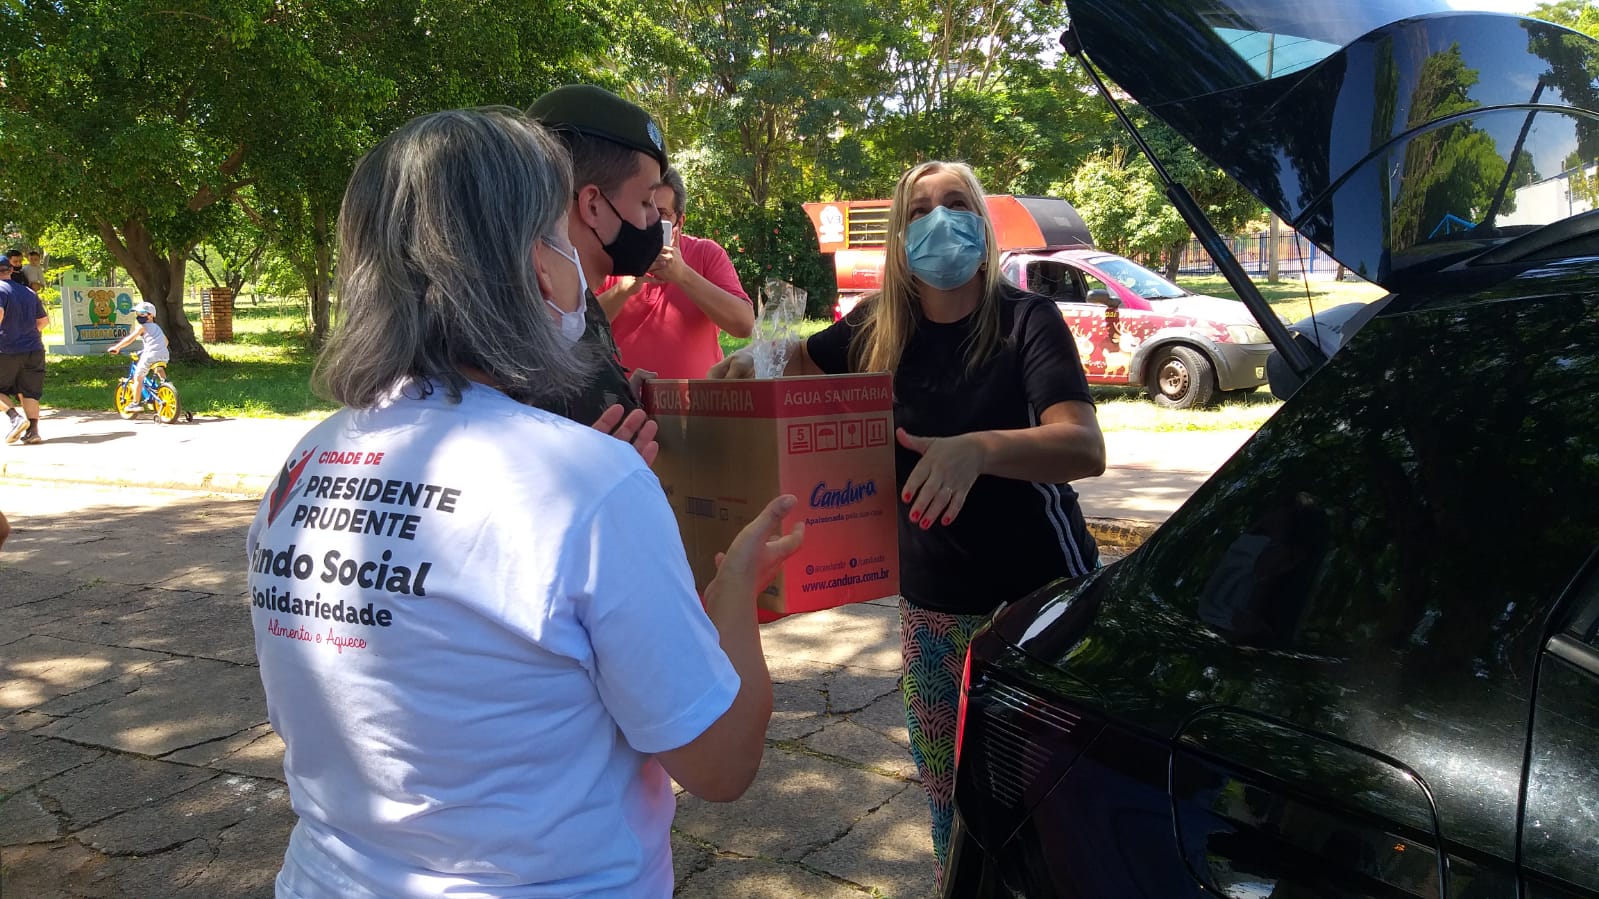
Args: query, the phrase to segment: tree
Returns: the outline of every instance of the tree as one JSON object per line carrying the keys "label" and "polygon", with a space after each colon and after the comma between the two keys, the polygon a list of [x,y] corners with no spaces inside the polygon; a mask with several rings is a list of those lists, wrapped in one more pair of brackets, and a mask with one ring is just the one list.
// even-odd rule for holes
{"label": "tree", "polygon": [[317,110],[285,138],[260,147],[250,168],[260,176],[254,204],[244,205],[303,280],[308,298],[313,340],[323,340],[331,325],[331,292],[337,248],[336,219],[349,173],[366,149],[416,115],[434,110],[491,105],[525,108],[542,92],[563,82],[595,80],[591,60],[610,47],[614,30],[589,9],[545,0],[514,0],[492,4],[440,4],[406,0],[323,0],[283,6],[281,33],[314,61],[295,93],[301,108]]}
{"label": "tree", "polygon": [[1175,243],[1188,240],[1189,229],[1157,187],[1147,160],[1130,154],[1123,148],[1115,148],[1092,156],[1080,166],[1062,191],[1088,223],[1096,246],[1121,255],[1152,255]]}
{"label": "tree", "polygon": [[[1537,34],[1531,42],[1531,47],[1549,62],[1549,70],[1541,76],[1540,85],[1555,89],[1570,103],[1588,108],[1599,105],[1599,72],[1585,43],[1568,36],[1557,38]],[[1587,199],[1591,206],[1599,206],[1599,186],[1588,174],[1589,167],[1599,162],[1599,128],[1590,118],[1576,118],[1578,144],[1564,162],[1566,169],[1573,172],[1570,186],[1575,195]],[[1599,39],[1599,8],[1582,0],[1563,0],[1558,3],[1541,5],[1532,13],[1535,17],[1572,28],[1592,38]]]}
{"label": "tree", "polygon": [[247,218],[240,209],[238,201],[230,201],[224,212],[225,219],[214,227],[203,242],[192,251],[189,258],[201,268],[214,287],[227,287],[236,296],[247,281],[252,280],[259,270],[270,241],[265,231]]}
{"label": "tree", "polygon": [[1017,4],[986,0],[908,0],[898,7],[903,16],[890,57],[895,91],[882,100],[883,112],[870,132],[885,190],[907,166],[926,159],[955,159],[971,163],[991,192],[1038,192],[1066,176],[1095,149],[1109,122],[1105,108],[1089,93],[1076,61],[1061,57],[1054,43],[1066,24],[1063,7],[1030,0]]}
{"label": "tree", "polygon": [[[1185,187],[1216,230],[1223,235],[1237,233],[1263,215],[1263,205],[1223,170],[1202,158],[1182,136],[1159,120],[1140,115],[1147,120],[1140,127],[1140,131],[1170,175]],[[1182,233],[1160,249],[1167,277],[1175,280],[1181,260],[1192,236],[1186,225]],[[1153,167],[1141,167],[1138,172],[1154,179]],[[1151,185],[1164,197],[1164,187],[1153,180]]]}
{"label": "tree", "polygon": [[[880,7],[862,0],[822,3],[788,0],[752,5],[723,0],[683,0],[666,10],[663,30],[647,36],[648,45],[635,47],[627,72],[636,99],[659,115],[668,134],[669,149],[696,177],[701,195],[720,198],[730,212],[738,206],[764,208],[781,198],[800,198],[828,183],[830,169],[846,180],[859,176],[862,153],[856,136],[889,84],[884,67],[887,33]],[[668,76],[657,69],[662,57],[678,68]]]}
{"label": "tree", "polygon": [[[789,280],[805,281],[817,257],[809,225],[792,245],[782,231],[786,204],[822,199],[884,197],[905,169],[929,157],[970,161],[991,192],[1045,192],[1102,142],[1108,113],[1083,87],[1076,63],[1057,64],[1051,49],[1064,17],[1061,9],[1031,0],[1019,6],[987,0],[810,3],[792,0],[750,6],[725,0],[679,0],[649,22],[634,18],[621,23],[628,54],[617,72],[627,91],[662,120],[673,161],[690,184],[692,219],[716,226],[724,243],[737,236],[747,259],[789,270]],[[831,302],[831,278],[817,277],[811,297],[820,306]]]}
{"label": "tree", "polygon": [[[1405,148],[1402,177],[1406,187],[1393,212],[1391,246],[1402,251],[1430,239],[1450,216],[1472,222],[1488,210],[1509,162],[1500,156],[1494,138],[1465,119],[1440,127],[1414,137]],[[1431,55],[1421,65],[1417,86],[1412,95],[1409,123],[1417,125],[1474,109],[1478,105],[1470,93],[1481,74],[1465,64],[1458,44]]]}
{"label": "tree", "polygon": [[1539,4],[1529,15],[1535,18],[1572,28],[1599,40],[1599,7],[1595,7],[1589,0],[1558,0],[1558,2]]}
{"label": "tree", "polygon": [[207,358],[182,310],[184,271],[191,251],[221,217],[221,204],[250,181],[245,168],[252,136],[288,128],[293,115],[271,100],[281,86],[299,81],[303,62],[286,42],[264,41],[278,6],[270,0],[117,0],[66,4],[19,2],[0,7],[0,76],[6,88],[0,99],[0,156],[13,171],[26,173],[26,194],[13,194],[19,178],[4,178],[0,198],[40,232],[50,225],[70,225],[95,234],[157,310],[177,359]]}
{"label": "tree", "polygon": [[[67,223],[97,235],[158,311],[177,358],[207,357],[181,307],[184,272],[191,253],[210,233],[227,226],[234,207],[254,220],[305,273],[316,334],[326,333],[338,201],[354,161],[379,137],[421,111],[500,102],[524,107],[557,77],[587,72],[585,57],[603,49],[608,31],[589,22],[594,10],[549,2],[454,4],[401,0],[92,0],[68,4],[13,2],[0,9],[0,160],[27,178],[0,178],[0,203],[17,210],[32,232]],[[21,179],[27,194],[12,194]]]}

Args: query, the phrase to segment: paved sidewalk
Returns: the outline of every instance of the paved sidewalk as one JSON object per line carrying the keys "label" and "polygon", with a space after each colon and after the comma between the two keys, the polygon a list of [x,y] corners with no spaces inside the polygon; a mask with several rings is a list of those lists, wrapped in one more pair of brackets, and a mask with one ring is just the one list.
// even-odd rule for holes
{"label": "paved sidewalk", "polygon": [[[309,420],[196,418],[193,422],[160,425],[147,415],[127,421],[110,412],[48,411],[40,426],[46,440],[40,445],[0,446],[0,478],[199,490],[258,497],[266,491],[290,450],[313,422]],[[1109,468],[1104,476],[1076,483],[1086,517],[1114,523],[1124,522],[1145,533],[1168,516],[1249,437],[1248,431],[1178,432],[1126,431],[1106,433]]]}
{"label": "paved sidewalk", "polygon": [[[282,775],[282,744],[267,724],[245,597],[244,533],[258,500],[310,421],[200,419],[168,426],[101,413],[58,412],[42,421],[43,445],[0,447],[0,502],[16,528],[0,556],[0,897],[268,897],[293,820]],[[678,897],[785,899],[789,897],[926,897],[933,892],[927,809],[909,752],[898,684],[898,615],[894,602],[882,601],[785,619],[761,629],[777,698],[760,775],[744,799],[719,805],[680,795],[673,836]],[[1104,477],[1079,484],[1085,510],[1102,534],[1116,531],[1136,540],[1165,518],[1246,439],[1246,433],[1107,434],[1111,467]]]}

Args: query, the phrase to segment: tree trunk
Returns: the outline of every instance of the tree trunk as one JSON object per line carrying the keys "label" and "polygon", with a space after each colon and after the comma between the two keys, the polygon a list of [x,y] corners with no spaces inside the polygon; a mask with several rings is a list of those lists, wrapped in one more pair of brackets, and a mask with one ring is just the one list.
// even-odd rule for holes
{"label": "tree trunk", "polygon": [[332,236],[330,232],[328,211],[324,205],[317,203],[313,211],[313,256],[311,269],[307,284],[311,307],[314,341],[319,345],[327,338],[330,324],[330,294],[332,251]]}
{"label": "tree trunk", "polygon": [[1183,254],[1189,243],[1185,241],[1168,245],[1164,252],[1164,275],[1169,280],[1175,282],[1179,273]]}
{"label": "tree trunk", "polygon": [[156,322],[167,334],[172,359],[183,361],[210,361],[209,355],[199,340],[183,309],[184,278],[189,254],[199,242],[195,241],[185,246],[172,248],[167,254],[159,253],[153,246],[149,232],[141,221],[130,218],[119,230],[108,222],[100,221],[96,223],[103,242],[121,266],[128,271],[144,300],[157,306]]}

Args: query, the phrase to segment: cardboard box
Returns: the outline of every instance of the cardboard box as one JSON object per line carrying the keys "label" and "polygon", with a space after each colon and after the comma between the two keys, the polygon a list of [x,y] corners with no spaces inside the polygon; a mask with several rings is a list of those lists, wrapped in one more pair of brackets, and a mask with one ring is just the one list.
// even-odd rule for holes
{"label": "cardboard box", "polygon": [[674,510],[698,587],[703,590],[715,573],[714,559],[772,498],[788,492],[800,499],[796,512],[807,524],[803,546],[759,600],[761,620],[897,595],[899,590],[891,375],[870,374],[751,380],[658,380],[647,383],[643,403],[659,426],[660,453],[653,467]]}

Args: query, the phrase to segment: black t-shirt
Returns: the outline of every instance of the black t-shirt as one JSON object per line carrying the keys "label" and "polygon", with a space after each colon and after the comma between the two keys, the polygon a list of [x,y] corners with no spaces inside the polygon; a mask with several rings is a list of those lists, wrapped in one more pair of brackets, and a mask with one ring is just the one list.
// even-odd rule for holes
{"label": "black t-shirt", "polygon": [[[937,522],[927,531],[908,521],[909,506],[901,500],[898,520],[902,595],[911,602],[926,609],[957,614],[986,614],[1056,578],[1084,574],[1096,564],[1097,548],[1084,523],[1074,490],[1068,485],[1037,483],[983,475],[974,483],[961,513],[948,528]],[[1000,308],[1003,345],[974,375],[967,372],[964,347],[975,326],[974,316],[944,325],[919,318],[894,377],[894,423],[916,436],[943,437],[978,431],[1018,429],[1036,425],[1043,410],[1061,401],[1092,401],[1074,341],[1054,304],[1043,298],[1004,286]],[[866,311],[864,307],[807,340],[809,356],[824,373],[835,374],[854,371],[851,337]],[[896,477],[900,492],[921,456],[896,444]]]}

